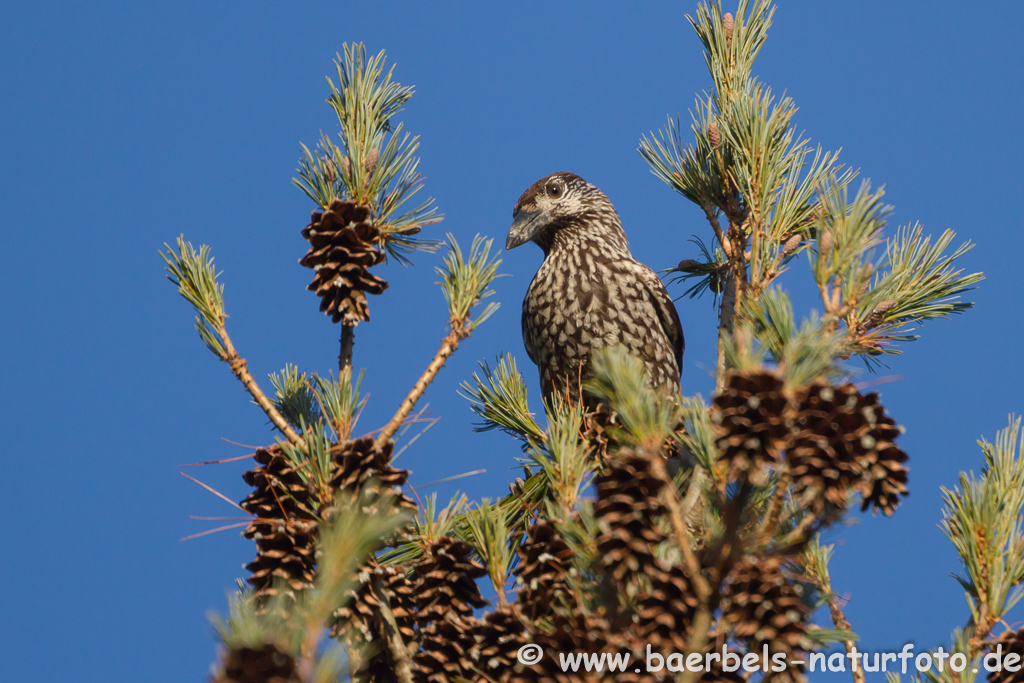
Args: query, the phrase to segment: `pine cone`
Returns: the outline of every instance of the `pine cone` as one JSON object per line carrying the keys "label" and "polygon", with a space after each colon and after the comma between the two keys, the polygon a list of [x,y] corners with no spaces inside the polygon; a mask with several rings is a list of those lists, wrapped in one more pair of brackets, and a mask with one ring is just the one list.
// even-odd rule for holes
{"label": "pine cone", "polygon": [[594,514],[601,532],[596,541],[600,563],[616,581],[622,582],[629,576],[641,573],[657,573],[654,551],[655,547],[666,540],[666,534],[653,522],[666,511],[658,497],[665,483],[651,471],[651,460],[629,449],[623,449],[595,479],[597,501],[594,506]]}
{"label": "pine cone", "polygon": [[751,651],[759,652],[765,644],[771,654],[782,653],[790,654],[797,650],[807,650],[812,646],[806,635],[806,627],[809,611],[801,599],[799,589],[787,579],[781,571],[782,561],[779,557],[767,558],[748,557],[737,563],[731,573],[726,591],[721,603],[723,620],[733,628],[735,637],[748,640]]}
{"label": "pine cone", "polygon": [[277,583],[283,582],[290,591],[301,591],[311,586],[315,575],[315,535],[317,525],[315,521],[295,519],[289,520],[258,520],[252,522],[243,533],[244,537],[256,540],[257,557],[244,567],[252,573],[248,581],[259,594],[269,597],[278,593]]}
{"label": "pine cone", "polygon": [[560,596],[568,594],[569,590],[566,583],[566,576],[573,571],[572,560],[574,554],[550,521],[541,519],[528,529],[526,539],[517,550],[520,562],[514,573],[517,577],[517,603],[523,615],[531,622],[549,614],[557,603]]}
{"label": "pine cone", "polygon": [[380,565],[374,559],[358,572],[359,585],[350,594],[349,601],[332,615],[331,636],[336,638],[347,637],[367,645],[367,658],[356,673],[355,680],[377,683],[385,683],[397,681],[394,671],[395,665],[389,651],[382,646],[385,636],[381,606],[381,597],[385,598],[394,618],[403,642],[406,646],[416,642],[418,635],[416,628],[417,583],[410,579],[401,567],[389,565]]}
{"label": "pine cone", "polygon": [[707,132],[708,138],[715,150],[719,149],[721,142],[721,134],[717,125],[713,120],[708,125]]}
{"label": "pine cone", "polygon": [[385,596],[404,642],[413,642],[417,635],[415,628],[418,584],[409,578],[401,567],[390,565],[380,565],[373,559],[369,564],[361,568],[358,574],[359,585],[350,592],[350,599],[348,603],[334,612],[331,634],[335,638],[344,633],[358,634],[364,641],[372,641],[380,637],[380,626],[381,612],[379,595]]}
{"label": "pine cone", "polygon": [[308,485],[284,455],[279,444],[266,448],[259,448],[252,457],[260,466],[246,472],[242,476],[244,481],[256,489],[239,504],[247,511],[259,517],[271,519],[285,519],[295,517],[310,519],[315,517]]}
{"label": "pine cone", "polygon": [[418,509],[416,503],[401,492],[401,488],[406,482],[409,475],[408,471],[394,468],[390,465],[393,443],[389,442],[379,448],[375,447],[373,437],[365,437],[339,445],[331,450],[336,470],[329,484],[344,501],[344,496],[356,497],[361,494],[372,501],[388,491],[396,495],[396,505],[402,509],[413,510]]}
{"label": "pine cone", "polygon": [[651,587],[649,592],[641,598],[637,611],[640,637],[645,643],[649,643],[654,651],[665,652],[686,652],[688,632],[699,602],[688,575],[679,565],[652,573],[650,579]]}
{"label": "pine cone", "polygon": [[512,606],[500,606],[496,610],[485,615],[474,630],[474,641],[473,658],[479,670],[494,680],[510,675],[514,669],[522,669],[517,659],[519,648],[526,643],[524,626]]}
{"label": "pine cone", "polygon": [[885,516],[891,516],[900,502],[899,497],[910,495],[907,487],[908,469],[903,464],[909,457],[892,442],[901,432],[892,419],[884,414],[884,409],[877,401],[877,395],[873,393],[865,397],[874,403],[872,414],[874,421],[873,427],[862,440],[862,445],[869,445],[873,441],[873,447],[868,447],[861,463],[866,475],[858,488],[862,496],[861,508],[862,512],[872,505],[875,512],[881,510]]}
{"label": "pine cone", "polygon": [[379,294],[387,288],[387,282],[369,272],[369,268],[385,261],[385,255],[378,248],[381,236],[379,229],[370,221],[370,209],[337,199],[323,212],[313,212],[311,222],[301,233],[312,245],[299,264],[316,270],[313,280],[307,289],[315,291],[321,299],[320,310],[331,316],[334,323],[344,321],[347,325],[370,320],[366,293]]}
{"label": "pine cone", "polygon": [[726,13],[723,17],[723,27],[725,34],[727,47],[731,46],[734,28],[734,19],[732,13]]}
{"label": "pine cone", "polygon": [[256,489],[239,505],[256,516],[243,533],[244,537],[256,540],[257,557],[245,567],[253,574],[247,579],[257,592],[268,597],[276,594],[275,582],[284,582],[291,591],[300,591],[312,585],[315,572],[315,538],[317,523],[311,508],[310,494],[307,485],[284,456],[279,446],[259,450],[253,455],[259,466],[245,473],[242,478]]}
{"label": "pine cone", "polygon": [[246,566],[252,574],[247,581],[261,594],[272,597],[276,592],[274,582],[282,579],[293,592],[310,587],[315,575],[316,534],[320,516],[334,502],[346,503],[366,494],[371,503],[386,492],[397,493],[396,504],[401,509],[416,509],[416,504],[399,490],[408,477],[408,471],[391,468],[390,459],[393,446],[390,442],[381,448],[375,448],[373,438],[367,437],[345,443],[332,449],[334,473],[329,482],[335,500],[315,500],[308,484],[299,474],[278,445],[259,450],[253,455],[259,466],[245,473],[243,479],[256,489],[239,505],[256,517],[244,531],[242,536],[256,540],[257,558]]}
{"label": "pine cone", "polygon": [[473,633],[480,622],[472,617],[436,621],[423,631],[420,643],[421,648],[414,658],[413,675],[415,683],[448,683],[456,679],[472,679],[471,674],[476,663],[471,654],[475,644]]}
{"label": "pine cone", "polygon": [[822,514],[828,504],[845,509],[850,492],[856,491],[862,494],[862,510],[872,505],[890,516],[898,503],[898,496],[907,495],[907,470],[902,464],[908,457],[891,442],[900,433],[893,420],[886,417],[875,393],[861,395],[851,383],[833,387],[819,381],[808,386],[800,398],[796,423],[797,434],[787,455],[796,499],[816,514]]}
{"label": "pine cone", "polygon": [[[552,616],[552,629],[534,634],[533,642],[541,647],[545,654],[536,665],[523,668],[522,673],[511,676],[510,683],[596,683],[607,678],[608,674],[587,673],[582,666],[578,672],[563,671],[559,665],[558,653],[615,653],[632,650],[623,635],[613,632],[607,619],[602,618],[582,610],[557,609]],[[628,680],[623,678],[616,674],[615,680]]]}
{"label": "pine cone", "polygon": [[609,458],[609,449],[615,447],[608,428],[617,428],[621,427],[616,415],[605,403],[599,403],[595,409],[584,416],[582,439],[592,449],[593,457],[603,465],[607,463]]}
{"label": "pine cone", "polygon": [[767,470],[778,463],[782,450],[789,445],[792,434],[793,410],[784,390],[784,382],[774,373],[767,371],[744,372],[732,371],[727,374],[725,389],[715,397],[711,411],[711,418],[718,436],[718,445],[724,460],[730,465],[729,474],[731,479],[746,478],[756,485],[767,483]]}
{"label": "pine cone", "polygon": [[463,541],[448,537],[442,537],[428,547],[416,566],[419,583],[417,594],[419,609],[416,621],[422,629],[432,622],[458,617],[471,617],[474,609],[487,604],[474,580],[487,574],[487,569],[471,558],[472,547]]}
{"label": "pine cone", "polygon": [[[1008,654],[1017,654],[1021,658],[1018,662],[1024,661],[1024,627],[1019,630],[1006,632],[992,644],[988,651],[995,652],[1001,646],[1002,660],[1003,662]],[[986,679],[991,683],[1024,683],[1024,666],[1015,673],[1004,669],[1000,671],[990,671]]]}
{"label": "pine cone", "polygon": [[272,644],[266,644],[258,648],[243,648],[228,650],[223,657],[219,674],[212,678],[212,683],[299,683],[301,679],[296,672],[296,662],[294,657],[282,651]]}
{"label": "pine cone", "polygon": [[518,649],[526,642],[524,627],[512,606],[503,606],[479,619],[464,618],[435,622],[424,631],[421,648],[414,661],[414,680],[418,683],[448,683],[453,680],[505,681],[525,669],[517,660]]}

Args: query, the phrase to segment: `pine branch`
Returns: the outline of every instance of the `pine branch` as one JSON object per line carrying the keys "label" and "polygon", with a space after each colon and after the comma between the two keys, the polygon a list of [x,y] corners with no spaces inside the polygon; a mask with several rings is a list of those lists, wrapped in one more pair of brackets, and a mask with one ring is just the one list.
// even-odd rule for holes
{"label": "pine branch", "polygon": [[554,397],[551,402],[545,402],[548,427],[543,442],[532,444],[526,453],[528,464],[539,468],[545,485],[538,489],[555,505],[551,513],[563,522],[568,522],[571,518],[595,468],[595,463],[586,445],[579,440],[583,422],[583,410],[581,406]]}
{"label": "pine branch", "polygon": [[471,408],[482,420],[476,428],[476,432],[500,429],[528,444],[542,441],[545,434],[537,423],[529,409],[526,385],[511,353],[500,356],[494,369],[484,362],[480,362],[483,378],[473,373],[473,383],[466,381],[461,384],[461,392],[471,403]]}
{"label": "pine branch", "polygon": [[495,294],[490,285],[498,275],[497,269],[502,260],[490,256],[491,240],[485,240],[478,235],[474,238],[468,260],[454,238],[449,232],[448,237],[450,249],[444,260],[444,266],[436,269],[442,279],[439,283],[448,303],[450,332],[445,338],[433,359],[400,406],[398,410],[376,439],[379,447],[392,438],[448,358],[454,353],[461,341],[498,309],[498,302],[489,302],[476,318],[472,320],[472,311],[484,299]]}
{"label": "pine branch", "polygon": [[956,578],[965,590],[971,614],[970,645],[972,653],[977,653],[993,627],[1024,594],[1020,584],[1024,577],[1024,517],[1024,443],[1021,439],[1020,420],[1011,417],[1009,426],[999,432],[994,445],[984,440],[979,442],[985,457],[985,466],[979,479],[972,474],[961,473],[958,486],[952,489],[942,488],[944,507],[941,527],[956,549],[966,570],[966,576]]}
{"label": "pine branch", "polygon": [[435,269],[442,279],[438,283],[441,287],[449,308],[449,319],[452,329],[465,329],[467,335],[493,314],[501,304],[490,301],[476,318],[471,320],[471,311],[484,300],[494,295],[494,290],[490,288],[491,283],[499,276],[497,270],[502,262],[500,258],[489,256],[493,240],[484,238],[479,235],[474,237],[468,257],[463,253],[453,234],[447,233],[449,252],[445,257],[443,266]]}
{"label": "pine branch", "polygon": [[887,269],[876,275],[871,287],[860,299],[846,321],[851,344],[858,353],[879,354],[899,354],[900,350],[894,343],[915,340],[917,335],[906,334],[911,330],[907,326],[964,312],[972,307],[972,303],[960,301],[960,296],[983,279],[983,273],[964,274],[955,262],[974,246],[968,241],[949,254],[945,253],[955,236],[953,231],[947,230],[932,244],[919,225],[899,229],[894,237],[888,240],[882,267]]}
{"label": "pine branch", "polygon": [[[678,122],[671,119],[660,133],[642,137],[639,150],[655,175],[703,210],[725,259],[709,258],[705,248],[705,264],[684,260],[676,270],[684,275],[679,279],[700,278],[686,293],[692,296],[709,289],[722,298],[719,304],[719,343],[716,364],[716,391],[721,391],[728,362],[724,346],[734,333],[735,320],[748,298],[756,299],[776,279],[803,244],[808,222],[820,209],[822,187],[844,188],[854,175],[838,163],[838,154],[815,147],[791,125],[796,106],[789,97],[778,98],[752,75],[752,66],[767,36],[775,8],[769,0],[741,1],[735,17],[722,13],[719,3],[701,4],[690,21],[705,48],[705,61],[714,84],[711,92],[698,97],[691,113],[694,143],[684,144]],[[719,216],[729,221],[721,225]]]}
{"label": "pine branch", "polygon": [[326,650],[321,647],[326,631],[323,625],[338,608],[347,604],[357,583],[356,568],[369,558],[382,539],[390,536],[402,525],[408,522],[406,515],[394,511],[394,506],[380,500],[375,504],[376,514],[367,514],[361,500],[352,505],[337,508],[319,527],[320,549],[316,579],[313,588],[290,598],[292,592],[283,586],[268,600],[253,593],[239,594],[230,598],[230,612],[227,620],[214,616],[212,620],[226,648],[230,650],[245,648],[257,649],[267,644],[272,645],[281,652],[298,660],[297,672],[302,680],[311,683],[315,680],[333,680],[340,671],[340,645]]}
{"label": "pine branch", "polygon": [[[955,262],[974,246],[967,242],[949,254],[945,253],[956,234],[946,230],[933,245],[919,225],[898,230],[893,238],[884,241],[881,236],[891,209],[882,203],[883,190],[872,191],[865,181],[852,202],[847,202],[845,189],[834,185],[824,194],[822,207],[808,227],[808,233],[815,236],[810,248],[812,273],[820,291],[827,322],[832,329],[844,328],[849,352],[869,357],[902,352],[895,344],[915,340],[917,335],[906,334],[909,325],[962,312],[973,305],[959,300],[960,296],[983,279],[981,272],[965,275]],[[885,242],[886,255],[876,262],[873,248]]]}
{"label": "pine branch", "polygon": [[635,445],[657,451],[672,432],[679,419],[679,407],[674,397],[658,397],[650,389],[649,376],[642,361],[630,355],[624,347],[617,346],[603,349],[595,353],[591,360],[592,377],[584,384],[587,391],[610,406],[624,426],[625,431],[622,435],[625,445]]}
{"label": "pine branch", "polygon": [[487,499],[483,499],[475,509],[469,510],[465,513],[467,539],[474,547],[483,564],[486,568],[501,605],[509,604],[505,588],[515,557],[514,548],[518,543],[518,535],[513,533],[508,524],[509,513],[499,504],[493,504]]}
{"label": "pine branch", "polygon": [[[835,628],[850,635],[841,641],[848,654],[852,654],[855,650],[856,644],[856,637],[850,624],[844,614],[840,603],[841,598],[833,592],[828,566],[834,549],[833,545],[822,546],[818,537],[804,549],[800,559],[800,565],[804,569],[804,574],[809,580],[821,593],[824,601],[828,608]],[[862,667],[857,667],[850,670],[855,683],[866,683]]]}
{"label": "pine branch", "polygon": [[168,253],[159,252],[166,264],[167,278],[178,288],[179,292],[197,311],[196,327],[204,344],[223,361],[228,363],[233,373],[272,422],[292,443],[302,446],[304,440],[292,427],[270,399],[266,396],[248,369],[246,361],[239,356],[227,332],[225,322],[227,318],[224,307],[223,284],[218,283],[214,262],[207,245],[201,245],[198,252],[179,235],[176,251],[165,243]]}
{"label": "pine branch", "polygon": [[337,442],[344,442],[350,439],[356,423],[363,408],[366,404],[367,398],[360,393],[364,374],[362,370],[354,380],[350,370],[340,374],[338,380],[334,380],[333,375],[327,378],[314,374],[310,388],[319,408],[319,414],[323,416],[334,433],[334,437]]}
{"label": "pine branch", "polygon": [[819,376],[833,376],[839,373],[837,362],[849,353],[841,335],[813,313],[798,326],[788,296],[779,288],[770,288],[758,300],[749,300],[743,308],[743,316],[749,327],[745,326],[743,334],[737,334],[727,348],[731,364],[740,369],[754,370],[767,360],[777,363],[784,376],[794,386],[800,386]]}
{"label": "pine branch", "polygon": [[298,430],[303,423],[309,425],[322,421],[323,417],[317,404],[317,399],[310,385],[310,379],[295,366],[288,363],[280,373],[270,373],[269,378],[275,392],[274,405],[290,424]]}
{"label": "pine branch", "polygon": [[412,659],[409,647],[404,643],[398,626],[386,595],[377,582],[372,582],[370,589],[378,603],[381,614],[381,626],[383,639],[394,665],[394,673],[399,683],[413,683],[413,676]]}
{"label": "pine branch", "polygon": [[[304,145],[297,178],[292,181],[318,205],[325,208],[337,197],[371,208],[374,224],[382,231],[382,243],[389,256],[407,264],[406,254],[416,250],[434,251],[439,247],[439,242],[414,237],[424,226],[439,222],[442,218],[429,198],[410,209],[406,206],[422,188],[422,178],[418,172],[418,138],[402,132],[402,124],[392,126],[392,120],[404,107],[415,90],[393,81],[394,66],[387,70],[384,50],[372,57],[367,57],[364,45],[343,45],[343,55],[339,54],[335,62],[338,84],[327,78],[331,93],[328,102],[337,115],[339,126],[339,144],[335,144],[328,135],[322,135],[316,149],[311,151]],[[340,367],[344,367],[344,344]]]}

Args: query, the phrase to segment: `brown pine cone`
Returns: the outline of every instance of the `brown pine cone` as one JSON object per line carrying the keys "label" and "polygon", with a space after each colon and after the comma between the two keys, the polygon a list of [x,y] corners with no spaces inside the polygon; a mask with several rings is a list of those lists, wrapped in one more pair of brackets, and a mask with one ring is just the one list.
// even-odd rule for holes
{"label": "brown pine cone", "polygon": [[414,658],[413,675],[415,683],[450,683],[458,679],[474,680],[472,672],[476,663],[471,654],[475,644],[473,631],[480,623],[473,617],[457,618],[443,620],[434,622],[421,633],[421,648]]}
{"label": "brown pine cone", "polygon": [[515,671],[524,669],[518,662],[517,655],[520,648],[526,642],[524,625],[511,606],[500,606],[496,610],[485,615],[473,628],[474,645],[470,653],[474,663],[475,670],[486,675],[488,680],[497,680],[506,679]]}
{"label": "brown pine cone", "polygon": [[630,449],[623,449],[595,479],[597,498],[593,511],[601,533],[596,540],[600,564],[619,582],[639,573],[658,573],[653,550],[668,537],[654,522],[667,511],[659,498],[664,482],[653,473],[650,459]]}
{"label": "brown pine cone", "polygon": [[[1008,654],[1016,654],[1020,657],[1018,664],[1024,661],[1024,627],[1019,630],[1005,632],[987,648],[992,652],[998,652],[1001,646],[1002,659],[1003,663]],[[1000,671],[990,671],[987,676],[988,683],[1024,683],[1024,666],[1015,673],[1004,669]]]}
{"label": "brown pine cone", "polygon": [[417,509],[416,503],[401,492],[401,488],[406,482],[409,475],[409,471],[394,468],[390,465],[393,443],[389,442],[379,448],[375,446],[373,437],[364,437],[338,445],[332,449],[332,455],[335,465],[335,472],[329,484],[343,502],[347,501],[344,496],[354,497],[362,494],[372,499],[379,497],[383,492],[391,492],[397,496],[396,503],[399,508],[412,511]]}
{"label": "brown pine cone", "polygon": [[686,651],[688,633],[699,602],[688,575],[680,565],[669,568],[664,568],[650,576],[651,587],[649,592],[641,598],[637,610],[638,628],[641,639],[652,646],[652,650],[665,653]]}
{"label": "brown pine cone", "polygon": [[307,519],[315,518],[313,502],[307,481],[298,473],[293,465],[285,456],[280,446],[276,444],[267,448],[260,448],[253,454],[253,459],[258,463],[257,467],[244,473],[243,480],[256,489],[241,502],[240,506],[255,516],[268,519],[286,519],[296,517]]}
{"label": "brown pine cone", "polygon": [[862,512],[872,505],[875,512],[880,511],[887,516],[891,516],[900,502],[900,498],[910,494],[907,487],[908,469],[903,465],[909,457],[892,442],[901,432],[893,419],[885,415],[884,409],[877,401],[877,394],[871,393],[865,397],[872,406],[871,417],[872,428],[862,440],[862,446],[866,448],[861,462],[865,475],[858,489],[862,495],[861,506]]}
{"label": "brown pine cone", "polygon": [[733,628],[734,637],[747,640],[751,650],[759,652],[767,644],[770,654],[784,653],[788,655],[798,650],[807,650],[812,646],[806,634],[810,609],[802,602],[799,589],[783,575],[781,558],[766,558],[748,557],[737,563],[730,574],[727,587],[721,602],[723,621]]}
{"label": "brown pine cone", "polygon": [[[511,677],[511,683],[594,683],[608,679],[609,674],[587,673],[581,665],[578,672],[562,671],[557,654],[600,653],[618,653],[632,650],[625,636],[612,630],[607,619],[576,609],[569,611],[559,608],[553,614],[550,629],[535,633],[532,642],[541,647],[544,654],[537,664],[523,668],[522,673]],[[617,673],[614,680],[619,680]]]}
{"label": "brown pine cone", "polygon": [[900,433],[893,420],[887,417],[875,393],[861,395],[851,383],[833,387],[821,381],[809,385],[800,396],[796,421],[797,433],[787,456],[796,499],[816,514],[821,514],[829,504],[839,509],[845,508],[852,492],[859,492],[862,496],[862,510],[872,505],[890,516],[899,502],[899,496],[907,495],[907,470],[903,465],[907,457],[892,441]]}
{"label": "brown pine cone", "polygon": [[584,416],[584,426],[582,438],[592,450],[593,456],[602,466],[608,462],[610,448],[614,448],[614,443],[609,432],[609,428],[622,428],[615,413],[605,403],[600,403],[595,409]]}
{"label": "brown pine cone", "polygon": [[244,567],[252,573],[248,581],[260,595],[269,597],[278,594],[278,585],[284,585],[288,591],[300,591],[312,586],[315,575],[315,538],[317,523],[311,520],[292,519],[287,521],[256,519],[243,532],[244,537],[256,540],[257,557]]}
{"label": "brown pine cone", "polygon": [[307,484],[283,454],[280,447],[276,445],[269,448],[259,450],[253,455],[259,466],[246,472],[242,478],[256,489],[241,502],[240,506],[256,517],[243,532],[244,537],[255,540],[257,557],[245,567],[253,574],[247,580],[259,594],[268,598],[278,592],[276,584],[286,586],[287,591],[299,591],[311,586],[315,575],[315,541],[317,522]]}
{"label": "brown pine cone", "polygon": [[487,570],[472,558],[472,547],[463,541],[448,537],[442,537],[427,548],[416,566],[418,582],[417,598],[419,609],[416,619],[421,629],[433,622],[456,617],[471,617],[474,609],[487,604],[474,580],[486,575]]}
{"label": "brown pine cone", "polygon": [[345,633],[358,634],[362,640],[369,642],[380,638],[381,602],[379,596],[385,597],[397,624],[399,633],[406,643],[416,640],[416,618],[418,583],[409,577],[401,567],[390,565],[381,565],[374,560],[360,569],[357,576],[359,583],[349,594],[349,601],[332,615],[333,622],[331,632],[333,638]]}
{"label": "brown pine cone", "polygon": [[321,298],[320,310],[331,316],[334,323],[344,321],[347,325],[370,320],[366,294],[379,294],[387,288],[387,282],[369,272],[369,268],[384,262],[385,254],[378,249],[381,236],[379,229],[372,224],[369,207],[335,199],[325,211],[312,213],[311,223],[301,232],[311,245],[306,255],[300,260],[300,264],[315,270],[314,281],[307,287]]}
{"label": "brown pine cone", "polygon": [[517,605],[527,619],[533,621],[549,614],[559,601],[560,597],[569,593],[565,578],[573,571],[572,560],[574,554],[550,521],[540,519],[528,529],[526,539],[516,550],[521,561],[513,573],[517,576]]}
{"label": "brown pine cone", "polygon": [[784,381],[773,372],[763,370],[750,372],[730,371],[727,376],[725,388],[714,399],[710,415],[718,436],[718,445],[723,459],[729,466],[729,479],[746,479],[759,486],[767,482],[768,470],[777,464],[781,454],[791,441],[793,426],[793,408],[786,394]]}
{"label": "brown pine cone", "polygon": [[432,623],[423,633],[420,650],[414,659],[414,682],[419,683],[449,683],[456,680],[485,681],[505,681],[525,669],[517,660],[518,649],[525,643],[524,627],[511,606],[503,606],[479,619],[463,617]]}

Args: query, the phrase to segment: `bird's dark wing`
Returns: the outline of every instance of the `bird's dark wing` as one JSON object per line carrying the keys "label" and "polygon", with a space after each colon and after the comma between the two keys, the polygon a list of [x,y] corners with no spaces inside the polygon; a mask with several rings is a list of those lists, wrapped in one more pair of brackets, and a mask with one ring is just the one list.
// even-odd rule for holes
{"label": "bird's dark wing", "polygon": [[652,301],[660,323],[663,330],[672,345],[677,365],[681,374],[682,368],[682,359],[685,346],[684,335],[676,307],[664,284],[655,272],[644,266],[639,277]]}

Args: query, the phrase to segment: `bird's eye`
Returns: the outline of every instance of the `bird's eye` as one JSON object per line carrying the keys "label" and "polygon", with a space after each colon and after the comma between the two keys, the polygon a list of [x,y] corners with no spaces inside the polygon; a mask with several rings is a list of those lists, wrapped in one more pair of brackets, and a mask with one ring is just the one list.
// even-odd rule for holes
{"label": "bird's eye", "polygon": [[548,185],[547,191],[549,195],[556,198],[560,196],[563,189],[560,183],[552,183]]}

